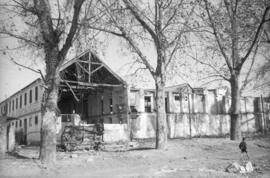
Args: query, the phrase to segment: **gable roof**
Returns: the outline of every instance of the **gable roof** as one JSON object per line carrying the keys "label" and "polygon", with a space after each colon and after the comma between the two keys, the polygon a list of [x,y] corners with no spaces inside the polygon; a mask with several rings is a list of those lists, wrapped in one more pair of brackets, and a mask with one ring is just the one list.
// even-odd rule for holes
{"label": "gable roof", "polygon": [[[120,83],[125,86],[127,85],[125,81],[118,75],[107,65],[94,53],[89,49],[74,58],[64,63],[60,68],[60,72],[68,71],[69,70],[75,72],[74,70],[77,70],[75,65],[76,65],[80,66],[83,72],[86,73],[86,74],[88,78],[90,74],[90,78],[94,81],[95,81],[95,78],[100,77],[101,80],[108,80],[105,82],[116,82],[116,80]],[[87,65],[90,65],[89,70],[90,71],[86,71],[80,63],[81,62],[82,62]],[[99,67],[97,66],[93,66],[95,65],[99,65]],[[97,83],[97,78],[96,81]]]}

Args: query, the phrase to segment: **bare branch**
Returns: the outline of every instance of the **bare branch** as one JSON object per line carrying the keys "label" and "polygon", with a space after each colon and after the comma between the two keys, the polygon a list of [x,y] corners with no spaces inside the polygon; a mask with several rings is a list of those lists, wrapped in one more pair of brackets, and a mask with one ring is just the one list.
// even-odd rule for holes
{"label": "bare branch", "polygon": [[34,45],[32,46],[40,47],[41,45],[41,44],[26,38],[17,34],[14,34],[10,32],[7,32],[5,29],[4,31],[0,31],[0,34],[8,35],[8,36],[21,40],[25,42]]}
{"label": "bare branch", "polygon": [[268,13],[269,9],[270,11],[270,6],[268,6],[265,10],[260,24],[259,25],[256,31],[256,33],[254,37],[253,41],[248,50],[245,56],[242,58],[240,63],[237,67],[237,68],[241,68],[245,61],[246,61],[250,54],[253,49],[254,46],[257,42],[257,40],[260,34],[262,28],[266,20]]}
{"label": "bare branch", "polygon": [[215,69],[217,68],[212,65],[208,63],[202,61],[195,57],[188,54],[187,55],[197,62],[198,62],[209,67],[215,71],[218,75],[220,77],[227,81],[229,81],[229,78],[228,78],[222,74],[221,74],[219,70]]}
{"label": "bare branch", "polygon": [[201,85],[202,86],[209,85],[207,84],[212,83],[218,81],[223,81],[225,79],[213,79],[213,80],[206,82]]}
{"label": "bare branch", "polygon": [[205,8],[210,22],[211,24],[212,30],[213,28],[214,35],[218,44],[220,51],[222,54],[228,67],[231,72],[232,70],[232,64],[230,62],[228,57],[225,52],[224,47],[221,42],[220,38],[219,38],[217,30],[213,19],[212,18],[211,14],[210,13],[208,5],[208,1],[206,0],[204,0],[205,4]]}
{"label": "bare branch", "polygon": [[76,0],[74,6],[74,10],[73,15],[72,24],[68,33],[68,35],[62,48],[59,53],[58,59],[60,60],[59,62],[64,60],[64,58],[66,55],[68,51],[72,44],[73,38],[75,35],[77,31],[78,25],[79,16],[82,5],[84,2],[84,0]]}
{"label": "bare branch", "polygon": [[40,74],[42,79],[44,82],[45,84],[45,79],[43,74],[42,74],[41,70],[36,70],[32,68],[19,63],[14,60],[14,58],[11,58],[11,61],[15,64],[22,67],[32,71],[33,72]]}
{"label": "bare branch", "polygon": [[248,79],[250,75],[251,71],[255,61],[255,57],[256,57],[259,45],[260,44],[257,44],[253,55],[251,64],[247,73],[244,80],[244,83],[240,89],[240,92],[242,92],[249,82]]}
{"label": "bare branch", "polygon": [[139,12],[136,11],[135,8],[132,3],[128,0],[123,0],[123,1],[126,5],[127,7],[131,12],[137,20],[142,26],[144,28],[147,30],[155,42],[156,46],[159,43],[157,37],[157,36],[151,27],[140,17]]}
{"label": "bare branch", "polygon": [[105,7],[106,11],[110,17],[112,21],[121,32],[122,33],[122,37],[129,43],[132,48],[137,54],[140,58],[144,64],[149,70],[150,72],[153,76],[155,75],[155,71],[154,69],[148,61],[146,57],[146,55],[145,57],[139,48],[136,44],[134,40],[129,36],[124,28],[118,24],[117,20],[112,16],[112,12],[111,11],[104,3],[100,1],[101,4]]}
{"label": "bare branch", "polygon": [[123,37],[123,34],[121,33],[116,32],[102,28],[96,27],[89,25],[86,26],[91,29],[100,31],[104,32],[109,33],[116,36]]}

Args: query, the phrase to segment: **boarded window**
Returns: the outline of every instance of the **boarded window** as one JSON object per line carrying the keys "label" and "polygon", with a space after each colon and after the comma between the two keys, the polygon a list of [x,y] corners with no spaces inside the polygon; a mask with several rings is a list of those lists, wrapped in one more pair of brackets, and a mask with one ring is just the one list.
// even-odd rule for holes
{"label": "boarded window", "polygon": [[33,126],[32,125],[32,118],[30,116],[29,121],[29,127]]}
{"label": "boarded window", "polygon": [[29,103],[32,103],[32,90],[30,90],[29,95]]}
{"label": "boarded window", "polygon": [[144,97],[145,105],[145,112],[152,112],[152,108],[151,105],[152,107],[151,100],[151,96],[146,96]]}
{"label": "boarded window", "polygon": [[38,101],[38,87],[36,85],[35,90],[35,100]]}
{"label": "boarded window", "polygon": [[20,97],[20,108],[22,108],[22,94]]}
{"label": "boarded window", "polygon": [[16,98],[16,109],[18,109],[18,98]]}
{"label": "boarded window", "polygon": [[35,116],[35,125],[38,125],[38,116]]}
{"label": "boarded window", "polygon": [[27,93],[25,93],[24,98],[24,105],[28,104],[27,103]]}
{"label": "boarded window", "polygon": [[9,114],[11,111],[11,100],[9,103]]}

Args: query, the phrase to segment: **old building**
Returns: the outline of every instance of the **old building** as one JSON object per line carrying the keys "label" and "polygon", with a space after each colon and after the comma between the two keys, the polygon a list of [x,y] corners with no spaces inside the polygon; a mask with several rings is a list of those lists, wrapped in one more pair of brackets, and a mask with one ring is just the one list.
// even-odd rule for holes
{"label": "old building", "polygon": [[[126,82],[114,72],[96,55],[89,50],[63,64],[60,69],[61,84],[60,82],[58,107],[60,112],[58,125],[60,131],[67,122],[74,122],[73,118],[80,118],[79,122],[85,124],[92,124],[98,121],[103,120],[105,129],[104,140],[108,142],[133,139],[134,138],[148,138],[155,137],[156,120],[155,111],[155,89],[129,88]],[[230,96],[228,95],[227,88],[210,89],[198,88],[192,88],[188,83],[166,87],[165,101],[167,120],[168,137],[173,138],[210,135],[224,135],[229,133],[230,121],[229,109],[230,103]],[[41,117],[41,104],[44,90],[46,87],[41,79],[37,79],[2,102],[0,104],[1,113],[0,118],[7,118],[10,127],[15,129],[17,142],[22,143],[38,143],[40,139]],[[241,100],[241,104],[242,132],[254,132],[266,128],[269,123],[269,114],[264,114],[263,106],[270,106],[270,104],[264,104],[262,99],[246,97]]]}
{"label": "old building", "polygon": [[[62,65],[60,71],[61,82],[59,92],[59,98],[58,105],[60,112],[61,120],[64,122],[69,122],[72,115],[79,115],[82,122],[91,124],[102,118],[105,124],[123,124],[120,126],[107,125],[107,130],[111,133],[115,133],[114,138],[108,135],[105,139],[110,140],[125,139],[126,137],[123,132],[127,127],[128,102],[127,95],[128,92],[126,83],[103,62],[94,54],[89,51],[88,50],[75,58],[70,60]],[[37,79],[25,87],[8,98],[4,101],[0,103],[1,117],[7,116],[11,126],[15,128],[18,136],[17,141],[21,143],[32,143],[39,142],[40,138],[41,118],[41,105],[43,94],[45,87],[41,79]]]}

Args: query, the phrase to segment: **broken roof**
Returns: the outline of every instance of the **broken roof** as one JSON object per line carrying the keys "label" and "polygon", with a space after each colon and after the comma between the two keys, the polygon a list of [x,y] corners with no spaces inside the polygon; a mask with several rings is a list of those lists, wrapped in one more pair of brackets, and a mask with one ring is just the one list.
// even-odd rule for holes
{"label": "broken roof", "polygon": [[122,86],[126,86],[126,82],[106,65],[98,56],[89,50],[86,51],[73,59],[72,59],[63,64],[60,69],[60,76],[63,83],[70,86],[79,85],[90,88],[92,87],[96,87],[103,86],[107,87]]}

